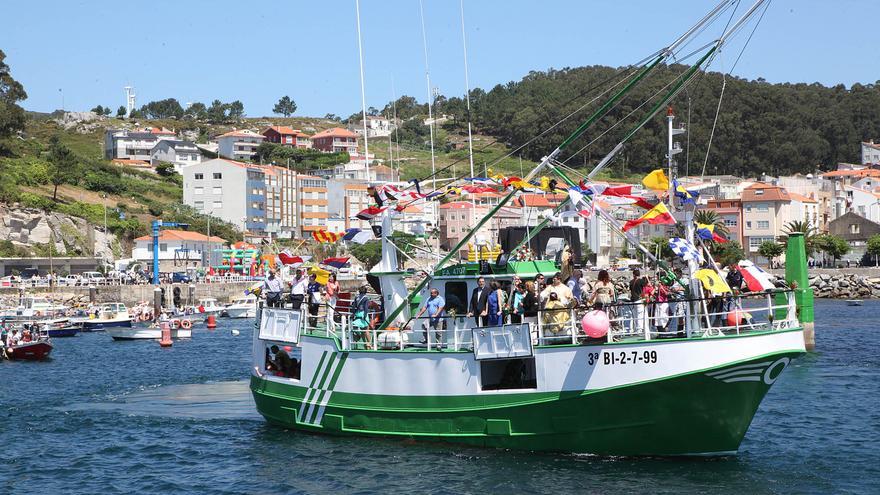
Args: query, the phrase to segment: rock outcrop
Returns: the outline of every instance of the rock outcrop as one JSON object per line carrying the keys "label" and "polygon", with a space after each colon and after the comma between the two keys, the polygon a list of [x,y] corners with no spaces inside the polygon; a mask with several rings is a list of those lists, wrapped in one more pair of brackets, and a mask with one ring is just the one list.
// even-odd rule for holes
{"label": "rock outcrop", "polygon": [[110,246],[118,243],[116,236],[101,229],[80,218],[58,213],[49,213],[36,209],[0,205],[0,239],[10,240],[15,246],[24,248],[33,253],[35,245],[48,245],[50,242],[54,244],[55,252],[63,256],[73,256],[90,255],[94,252],[96,256],[111,260],[116,259]]}

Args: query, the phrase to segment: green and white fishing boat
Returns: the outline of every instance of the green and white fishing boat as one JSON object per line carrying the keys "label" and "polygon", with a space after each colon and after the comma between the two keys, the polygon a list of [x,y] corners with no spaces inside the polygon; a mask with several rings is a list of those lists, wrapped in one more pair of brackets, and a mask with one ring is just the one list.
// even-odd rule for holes
{"label": "green and white fishing boat", "polygon": [[[575,308],[562,327],[549,328],[543,314],[518,322],[479,326],[465,311],[479,278],[509,284],[515,276],[527,281],[541,274],[549,278],[561,270],[555,259],[448,264],[475,232],[520,191],[515,188],[410,291],[405,283],[416,275],[398,269],[398,250],[387,236],[393,231],[394,207],[381,216],[383,258],[370,272],[377,279],[383,322],[367,332],[354,325],[354,316],[341,312],[315,325],[307,325],[307,315],[290,309],[259,307],[253,339],[253,367],[250,386],[259,412],[271,423],[305,432],[446,442],[485,447],[612,455],[724,455],[736,452],[765,394],[792,360],[805,353],[805,327],[812,331],[812,294],[808,284],[803,239],[795,234],[788,241],[786,276],[790,288],[728,296],[737,317],[712,312],[697,278],[678,279],[690,295],[674,302],[679,311],[675,332],[655,322],[635,302],[615,304],[605,337],[589,339],[581,330]],[[555,157],[613,105],[634,85],[732,2],[724,2],[632,76],[581,127],[524,179],[530,180],[546,167],[573,187]],[[425,328],[426,319],[416,318],[417,299],[424,301],[433,288],[445,297],[446,307],[458,309],[439,330]],[[571,195],[563,204],[578,210],[588,206],[614,226],[618,223],[585,194]],[[687,229],[687,237],[693,242],[693,206],[676,201],[670,207]],[[664,107],[689,79],[681,79],[627,138]],[[527,232],[520,244],[529,243],[550,222],[549,218]],[[737,30],[762,4],[761,0],[727,30]],[[669,177],[675,177],[670,117]],[[691,77],[710,56],[705,54],[690,70]],[[696,259],[687,261],[691,275],[700,268]],[[653,256],[627,233],[628,238],[652,260]],[[727,31],[709,50],[718,49],[726,38]],[[279,370],[278,352],[289,357]],[[620,145],[596,168],[605,167]]]}

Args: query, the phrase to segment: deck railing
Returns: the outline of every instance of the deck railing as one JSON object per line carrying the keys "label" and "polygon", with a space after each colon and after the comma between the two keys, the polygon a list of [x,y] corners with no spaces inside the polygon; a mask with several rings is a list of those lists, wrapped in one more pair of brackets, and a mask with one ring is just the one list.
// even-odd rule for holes
{"label": "deck railing", "polygon": [[[700,299],[673,299],[665,302],[651,301],[620,301],[602,308],[608,316],[610,325],[607,334],[600,339],[588,337],[581,328],[581,319],[590,308],[584,306],[552,310],[539,310],[535,316],[518,318],[514,315],[505,315],[501,325],[529,324],[533,345],[540,346],[567,344],[571,345],[639,341],[675,338],[706,338],[790,329],[799,326],[793,291],[775,290],[761,293],[746,293],[730,296]],[[447,315],[440,318],[413,318],[402,328],[376,329],[376,322],[381,321],[378,300],[375,296],[371,298],[371,309],[363,319],[350,312],[351,299],[339,299],[332,308],[326,301],[319,305],[317,312],[305,302],[302,307],[303,334],[337,338],[344,350],[404,350],[435,349],[460,351],[473,349],[472,329],[480,327],[476,318],[462,315]]]}

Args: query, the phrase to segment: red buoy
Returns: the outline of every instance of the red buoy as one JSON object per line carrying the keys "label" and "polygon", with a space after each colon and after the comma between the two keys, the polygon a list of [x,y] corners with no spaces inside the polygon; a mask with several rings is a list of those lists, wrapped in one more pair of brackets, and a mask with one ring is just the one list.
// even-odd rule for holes
{"label": "red buoy", "polygon": [[216,323],[216,319],[215,315],[211,314],[207,317],[206,321],[208,329],[212,329],[216,328],[217,324]]}
{"label": "red buoy", "polygon": [[171,330],[170,325],[166,322],[162,322],[160,326],[161,330],[161,338],[159,342],[161,347],[170,347],[173,343],[171,337]]}

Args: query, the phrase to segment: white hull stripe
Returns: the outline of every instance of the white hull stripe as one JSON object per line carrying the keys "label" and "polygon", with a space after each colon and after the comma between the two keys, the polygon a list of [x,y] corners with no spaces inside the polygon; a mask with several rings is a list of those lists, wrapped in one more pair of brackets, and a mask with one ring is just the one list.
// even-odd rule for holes
{"label": "white hull stripe", "polygon": [[320,426],[326,406],[329,402],[335,385],[347,356],[345,353],[341,357],[335,352],[324,351],[314,374],[310,385],[299,408],[297,418],[298,422],[315,426]]}
{"label": "white hull stripe", "polygon": [[734,367],[716,371],[706,373],[707,375],[712,376],[720,375],[725,374],[736,371],[758,368],[762,369],[772,363],[771,361],[764,361],[766,362],[755,363],[747,365],[739,366]]}

